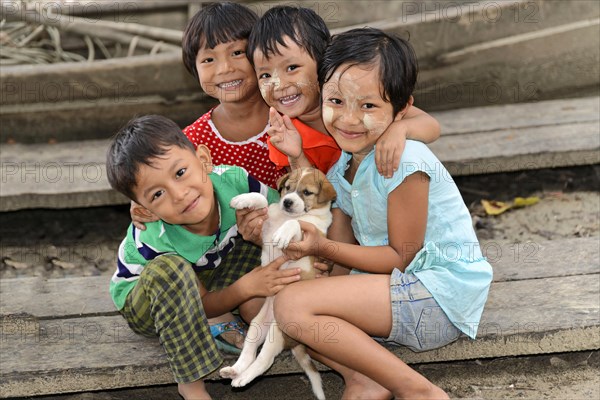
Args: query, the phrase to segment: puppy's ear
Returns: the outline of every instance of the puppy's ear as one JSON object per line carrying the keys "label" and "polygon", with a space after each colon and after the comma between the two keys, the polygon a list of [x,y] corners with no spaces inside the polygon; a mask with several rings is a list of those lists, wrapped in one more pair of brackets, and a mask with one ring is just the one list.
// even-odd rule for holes
{"label": "puppy's ear", "polygon": [[278,179],[277,182],[277,189],[280,194],[285,184],[289,178],[291,173],[288,173]]}
{"label": "puppy's ear", "polygon": [[335,200],[337,194],[334,187],[324,175],[321,182],[321,189],[318,196],[317,201],[320,203],[324,203]]}

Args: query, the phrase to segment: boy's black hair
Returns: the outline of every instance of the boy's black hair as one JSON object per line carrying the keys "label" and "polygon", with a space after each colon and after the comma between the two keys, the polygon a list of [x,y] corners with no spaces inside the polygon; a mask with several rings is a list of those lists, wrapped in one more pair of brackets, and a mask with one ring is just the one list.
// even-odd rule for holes
{"label": "boy's black hair", "polygon": [[250,9],[240,4],[229,2],[224,2],[220,3],[211,3],[203,5],[202,9],[195,14],[188,23],[184,31],[182,41],[183,61],[186,69],[198,80],[198,73],[196,67],[196,57],[201,47],[205,47],[211,49],[220,44],[229,42],[234,40],[247,39],[254,25],[258,20],[258,16]]}
{"label": "boy's black hair", "polygon": [[379,66],[379,77],[382,87],[382,98],[393,104],[394,116],[404,108],[413,92],[416,84],[418,69],[417,59],[412,46],[406,41],[397,36],[389,34],[374,28],[360,28],[347,31],[334,36],[319,67],[318,77],[321,88],[331,77],[334,72],[342,65],[349,67],[358,65],[371,66]]}
{"label": "boy's black hair", "polygon": [[151,165],[152,159],[162,156],[171,148],[175,146],[195,152],[194,146],[183,133],[177,124],[170,119],[157,115],[147,115],[132,119],[116,133],[112,139],[107,152],[106,167],[108,180],[112,188],[123,194],[130,199],[137,201],[133,191],[137,185],[137,175],[140,164]]}
{"label": "boy's black hair", "polygon": [[256,50],[260,50],[267,59],[274,54],[280,54],[277,47],[284,44],[284,39],[287,35],[300,47],[307,51],[318,65],[322,58],[330,38],[330,33],[323,19],[314,11],[308,8],[287,6],[277,6],[268,10],[259,20],[253,29],[248,40],[247,56],[253,65],[253,56]]}

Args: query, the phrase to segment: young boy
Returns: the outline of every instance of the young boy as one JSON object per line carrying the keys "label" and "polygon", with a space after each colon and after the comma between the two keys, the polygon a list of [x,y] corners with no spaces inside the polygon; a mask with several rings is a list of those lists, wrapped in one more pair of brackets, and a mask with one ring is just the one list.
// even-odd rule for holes
{"label": "young boy", "polygon": [[[312,164],[326,173],[339,157],[340,151],[336,143],[326,132],[321,116],[320,94],[317,76],[317,71],[330,38],[330,33],[323,19],[311,9],[286,6],[277,6],[268,10],[253,28],[248,41],[248,56],[253,62],[261,92],[267,104],[271,106],[270,153],[271,160],[280,167]],[[385,177],[391,177],[394,169],[398,164],[407,137],[427,143],[439,138],[440,127],[436,120],[414,106],[405,117],[394,122],[378,142],[376,160],[379,172]]]}
{"label": "young boy", "polygon": [[135,332],[147,336],[158,336],[167,356],[181,395],[186,399],[209,399],[201,378],[220,366],[222,359],[211,334],[207,318],[223,315],[238,307],[242,316],[250,321],[258,309],[252,303],[259,297],[272,296],[286,284],[299,280],[299,270],[277,271],[284,261],[282,257],[267,266],[255,268],[260,262],[260,248],[242,240],[238,235],[234,210],[228,206],[233,196],[251,191],[263,194],[270,203],[277,200],[278,194],[249,175],[240,167],[212,166],[210,152],[201,144],[196,149],[173,121],[159,116],[144,116],[131,121],[116,134],[109,148],[107,156],[107,175],[112,187],[154,213],[161,220],[146,224],[146,230],[140,230],[131,225],[119,249],[117,270],[111,279],[110,294],[116,306]]}

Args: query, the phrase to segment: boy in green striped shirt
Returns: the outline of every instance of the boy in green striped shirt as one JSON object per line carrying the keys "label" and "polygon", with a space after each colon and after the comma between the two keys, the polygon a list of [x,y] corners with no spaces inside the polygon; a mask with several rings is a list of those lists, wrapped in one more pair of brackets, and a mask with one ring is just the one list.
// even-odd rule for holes
{"label": "boy in green striped shirt", "polygon": [[174,122],[161,116],[150,115],[133,119],[114,136],[107,154],[107,175],[112,187],[153,212],[161,220],[147,224],[144,232],[131,225],[118,250],[118,265],[110,283],[110,294],[116,306],[135,332],[147,336],[157,336],[166,352],[181,395],[186,399],[209,399],[202,378],[220,366],[222,357],[211,334],[208,318],[218,317],[238,308],[243,319],[250,321],[260,308],[263,297],[273,295],[289,283],[299,280],[299,270],[277,270],[285,260],[280,258],[260,268],[260,247],[243,240],[238,234],[234,210],[229,207],[230,199],[241,193],[260,192],[271,203],[278,200],[277,192],[248,175],[244,169],[231,166],[212,166],[209,149],[201,145],[196,149]]}

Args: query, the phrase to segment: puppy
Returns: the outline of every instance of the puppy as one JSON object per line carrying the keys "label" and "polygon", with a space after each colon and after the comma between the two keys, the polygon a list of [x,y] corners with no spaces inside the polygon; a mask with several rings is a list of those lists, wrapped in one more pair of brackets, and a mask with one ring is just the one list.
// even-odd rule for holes
{"label": "puppy", "polygon": [[[303,239],[299,221],[305,221],[314,224],[324,235],[332,222],[331,203],[336,197],[335,190],[322,172],[313,168],[303,168],[295,170],[281,178],[278,183],[281,198],[279,202],[268,206],[268,218],[263,225],[262,234],[263,246],[260,264],[265,265],[282,255],[282,249],[286,249],[291,241],[298,241]],[[276,356],[285,348],[291,348],[293,354],[309,378],[315,396],[320,400],[325,399],[320,376],[306,351],[304,346],[292,340],[277,327],[273,311],[273,297],[268,297],[258,314],[252,321],[240,356],[233,366],[222,368],[219,374],[224,378],[231,378],[233,387],[244,386],[263,373],[271,366]],[[268,205],[265,197],[257,193],[249,193],[236,196],[230,201],[230,206],[237,209],[250,208],[262,208]],[[296,261],[288,261],[280,268],[300,268],[302,280],[315,278],[314,257],[305,257]],[[260,353],[256,358],[257,348],[264,343]]]}

